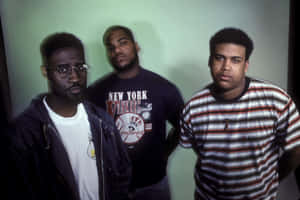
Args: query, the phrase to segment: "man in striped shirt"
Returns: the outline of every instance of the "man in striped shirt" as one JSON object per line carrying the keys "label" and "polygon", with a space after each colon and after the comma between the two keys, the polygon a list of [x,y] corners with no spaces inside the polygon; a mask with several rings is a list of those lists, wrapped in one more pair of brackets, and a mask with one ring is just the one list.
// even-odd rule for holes
{"label": "man in striped shirt", "polygon": [[249,65],[249,58],[253,49],[253,42],[244,31],[234,28],[225,28],[216,33],[210,40],[210,50],[209,65],[213,82],[202,90],[195,94],[186,104],[182,112],[180,144],[184,147],[193,149],[198,157],[194,176],[196,184],[195,200],[265,200],[276,199],[279,182],[300,164],[300,118],[294,103],[287,93],[275,85],[245,76]]}

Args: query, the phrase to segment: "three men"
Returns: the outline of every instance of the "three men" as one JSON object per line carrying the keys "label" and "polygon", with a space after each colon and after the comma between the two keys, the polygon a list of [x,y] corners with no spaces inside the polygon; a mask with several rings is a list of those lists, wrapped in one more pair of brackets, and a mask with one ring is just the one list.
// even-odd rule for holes
{"label": "three men", "polygon": [[[172,83],[140,66],[138,56],[139,47],[129,29],[121,26],[112,26],[105,32],[103,39],[109,60],[115,71],[89,87],[87,95],[92,102],[104,108],[114,119],[98,108],[83,99],[83,91],[86,86],[86,78],[88,66],[85,62],[84,50],[81,41],[73,35],[66,33],[60,33],[49,36],[41,45],[41,52],[43,60],[42,73],[48,79],[49,93],[41,95],[32,101],[31,106],[15,120],[14,125],[9,130],[11,140],[9,147],[14,174],[16,178],[15,193],[11,194],[11,199],[21,197],[28,199],[127,199],[131,169],[130,162],[133,162],[133,178],[131,182],[131,199],[170,199],[169,187],[166,175],[166,166],[168,157],[177,145],[179,113],[183,104],[182,98],[178,90]],[[209,66],[214,82],[193,96],[183,109],[181,124],[181,146],[193,148],[198,157],[195,173],[196,188],[195,199],[275,199],[280,181],[299,165],[300,143],[300,117],[293,102],[286,92],[274,85],[245,76],[249,65],[249,58],[253,49],[253,42],[243,31],[233,28],[226,28],[216,33],[210,40],[210,51]],[[166,137],[166,121],[171,122],[174,128]],[[127,151],[123,145],[122,140],[127,146]]]}

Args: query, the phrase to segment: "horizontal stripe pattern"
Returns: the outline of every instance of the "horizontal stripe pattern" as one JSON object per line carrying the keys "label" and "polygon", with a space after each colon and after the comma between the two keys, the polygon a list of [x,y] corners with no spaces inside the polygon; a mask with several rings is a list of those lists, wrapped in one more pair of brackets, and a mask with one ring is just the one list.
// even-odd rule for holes
{"label": "horizontal stripe pattern", "polygon": [[221,102],[216,100],[211,93],[208,87],[194,95],[187,103],[182,111],[180,145],[187,148],[193,148],[198,155],[195,173],[196,189],[195,195],[197,199],[222,200],[262,199],[267,200],[276,198],[278,186],[278,176],[277,169],[279,157],[281,149],[284,151],[300,146],[300,120],[298,112],[295,105],[289,96],[280,88],[271,84],[256,80],[251,80],[248,89],[240,99],[233,102]]}

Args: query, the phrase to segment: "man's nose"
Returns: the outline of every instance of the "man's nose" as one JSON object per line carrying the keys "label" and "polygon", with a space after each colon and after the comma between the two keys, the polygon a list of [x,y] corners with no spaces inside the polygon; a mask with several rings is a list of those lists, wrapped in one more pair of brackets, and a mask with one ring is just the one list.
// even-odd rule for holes
{"label": "man's nose", "polygon": [[229,70],[231,67],[231,63],[230,59],[224,59],[223,66],[224,71],[225,70]]}
{"label": "man's nose", "polygon": [[114,53],[117,54],[121,52],[121,47],[120,46],[116,46],[114,49]]}
{"label": "man's nose", "polygon": [[69,74],[69,80],[73,82],[76,82],[80,80],[80,73],[78,69],[76,68],[78,67],[71,66]]}

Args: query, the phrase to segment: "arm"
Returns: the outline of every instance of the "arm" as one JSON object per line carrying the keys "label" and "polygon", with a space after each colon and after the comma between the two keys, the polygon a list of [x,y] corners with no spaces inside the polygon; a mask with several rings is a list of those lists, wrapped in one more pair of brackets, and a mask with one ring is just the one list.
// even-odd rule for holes
{"label": "arm", "polygon": [[296,147],[296,148],[283,154],[280,159],[279,162],[278,170],[279,176],[279,180],[280,182],[285,178],[300,165],[300,147]]}
{"label": "arm", "polygon": [[298,188],[299,192],[300,190],[300,166],[296,168],[298,169],[295,170],[295,175],[296,181]]}
{"label": "arm", "polygon": [[165,152],[166,160],[176,148],[179,143],[180,133],[180,122],[181,111],[184,105],[184,101],[179,90],[178,90],[175,85],[170,92],[169,92],[167,97],[166,98],[166,105],[167,109],[166,109],[168,120],[172,125],[173,126],[170,130],[167,136],[165,146]]}
{"label": "arm", "polygon": [[292,100],[293,99],[289,99],[289,100],[280,114],[279,117],[276,129],[277,137],[280,147],[283,151],[283,152],[279,159],[278,164],[279,181],[281,181],[288,176],[290,172],[294,171],[300,164],[300,117],[298,112],[296,106]]}
{"label": "arm", "polygon": [[169,132],[167,137],[165,149],[166,148],[165,152],[166,154],[166,160],[176,148],[179,142],[179,133],[180,135],[179,130],[180,132],[179,128],[172,128]]}

